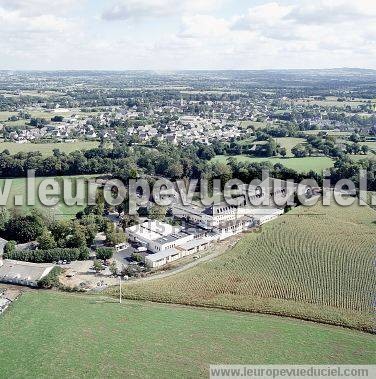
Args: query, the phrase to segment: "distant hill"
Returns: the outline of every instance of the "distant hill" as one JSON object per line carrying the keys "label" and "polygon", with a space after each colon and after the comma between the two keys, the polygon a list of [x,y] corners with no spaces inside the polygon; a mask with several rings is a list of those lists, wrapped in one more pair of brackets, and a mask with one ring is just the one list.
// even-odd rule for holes
{"label": "distant hill", "polygon": [[146,299],[156,301],[209,306],[290,316],[336,324],[371,331],[373,326],[373,311],[372,304],[376,290],[376,278],[374,269],[376,238],[376,212],[367,206],[341,207],[333,204],[329,208],[318,204],[313,207],[300,207],[264,226],[261,233],[254,233],[246,236],[231,250],[216,259],[176,275],[147,282],[129,283],[124,292],[128,298]]}

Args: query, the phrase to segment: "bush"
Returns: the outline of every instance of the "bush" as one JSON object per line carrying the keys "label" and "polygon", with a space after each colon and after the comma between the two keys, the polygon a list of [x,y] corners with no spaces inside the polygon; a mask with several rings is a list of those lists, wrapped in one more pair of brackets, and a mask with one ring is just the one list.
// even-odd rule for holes
{"label": "bush", "polygon": [[132,255],[131,256],[134,261],[138,262],[142,262],[143,260],[143,256],[141,254],[137,253],[132,253]]}
{"label": "bush", "polygon": [[89,248],[85,247],[82,247],[78,250],[80,250],[79,259],[77,259],[83,261],[85,260],[89,260],[90,256],[90,252]]}
{"label": "bush", "polygon": [[39,243],[39,248],[45,250],[52,249],[57,247],[57,245],[51,233],[46,229],[45,229],[41,235],[37,238],[37,242]]}
{"label": "bush", "polygon": [[55,287],[59,287],[59,276],[62,272],[62,269],[59,267],[55,267],[50,271],[51,272],[37,282],[38,286],[38,287],[47,289]]}
{"label": "bush", "polygon": [[68,248],[54,248],[56,249],[41,250],[43,249],[35,250],[29,250],[19,251],[21,250],[7,251],[9,252],[4,251],[4,259],[10,259],[30,262],[37,263],[50,263],[55,262],[61,260],[73,261],[74,260],[89,260],[89,253],[88,249]]}
{"label": "bush", "polygon": [[5,246],[4,249],[4,253],[3,251],[4,257],[8,254],[13,254],[16,249],[16,242],[14,241],[8,241]]}
{"label": "bush", "polygon": [[43,220],[36,212],[32,212],[34,213],[25,216],[17,215],[10,219],[7,224],[5,232],[6,236],[11,237],[19,243],[24,243],[28,242],[33,241],[39,237],[43,233],[44,229]]}
{"label": "bush", "polygon": [[96,252],[96,256],[97,258],[98,259],[106,260],[112,258],[114,251],[112,248],[98,248]]}

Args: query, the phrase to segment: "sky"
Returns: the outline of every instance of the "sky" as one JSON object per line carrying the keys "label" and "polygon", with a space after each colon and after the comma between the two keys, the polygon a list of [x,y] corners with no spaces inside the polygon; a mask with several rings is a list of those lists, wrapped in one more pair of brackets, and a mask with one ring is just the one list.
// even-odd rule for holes
{"label": "sky", "polygon": [[17,70],[141,70],[258,69],[330,68],[341,67],[376,68],[376,0],[169,0],[0,0],[0,69]]}

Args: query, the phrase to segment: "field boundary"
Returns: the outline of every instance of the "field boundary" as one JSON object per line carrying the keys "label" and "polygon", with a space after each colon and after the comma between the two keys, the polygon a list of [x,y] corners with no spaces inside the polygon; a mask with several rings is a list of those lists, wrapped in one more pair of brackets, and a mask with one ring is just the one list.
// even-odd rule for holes
{"label": "field boundary", "polygon": [[[183,302],[150,299],[134,296],[127,296],[125,291],[123,291],[123,298],[128,300],[161,304],[165,304],[195,308],[216,309],[226,310],[227,311],[262,315],[266,315],[286,318],[327,325],[358,331],[369,334],[376,335],[376,326],[372,327],[358,327],[346,323],[336,322],[332,320],[326,320],[314,317],[293,315],[282,311],[274,311],[248,310],[241,307],[212,304],[197,303],[195,304],[182,301]],[[107,294],[104,296],[109,296],[115,298],[119,295],[113,294]],[[115,287],[111,287],[108,289],[112,289]]]}

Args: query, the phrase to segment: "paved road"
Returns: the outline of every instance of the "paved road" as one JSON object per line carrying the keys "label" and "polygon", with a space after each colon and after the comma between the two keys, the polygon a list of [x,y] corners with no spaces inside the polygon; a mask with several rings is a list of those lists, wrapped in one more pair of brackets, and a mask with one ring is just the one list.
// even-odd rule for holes
{"label": "paved road", "polygon": [[118,252],[114,253],[113,258],[116,262],[119,267],[126,266],[129,264],[131,255],[136,250],[132,247],[130,246]]}

